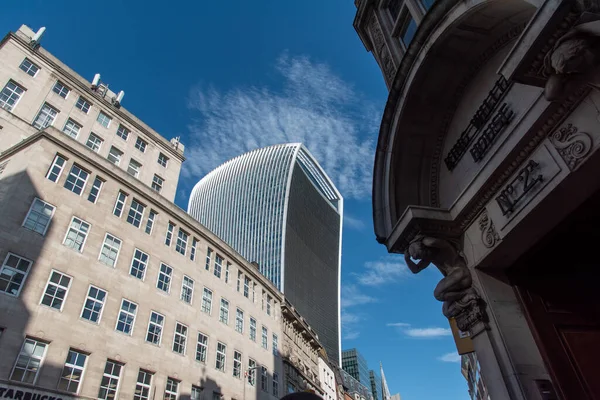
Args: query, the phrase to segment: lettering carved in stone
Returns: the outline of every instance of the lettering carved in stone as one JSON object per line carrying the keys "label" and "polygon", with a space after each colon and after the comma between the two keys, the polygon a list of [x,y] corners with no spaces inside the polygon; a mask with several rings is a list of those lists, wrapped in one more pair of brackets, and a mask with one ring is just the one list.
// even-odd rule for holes
{"label": "lettering carved in stone", "polygon": [[571,124],[568,125],[553,133],[550,138],[551,143],[554,145],[565,162],[568,166],[570,170],[574,170],[589,153],[592,147],[592,139],[586,132],[578,132],[578,129]]}
{"label": "lettering carved in stone", "polygon": [[487,211],[485,208],[479,221],[479,227],[481,231],[482,235],[482,241],[485,247],[489,248],[493,248],[500,239],[499,235],[496,230],[493,222],[489,216]]}

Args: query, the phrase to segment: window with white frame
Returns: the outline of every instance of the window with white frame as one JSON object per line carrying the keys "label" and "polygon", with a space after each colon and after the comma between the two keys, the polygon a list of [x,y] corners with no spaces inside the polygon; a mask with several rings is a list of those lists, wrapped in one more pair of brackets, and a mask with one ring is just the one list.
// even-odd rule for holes
{"label": "window with white frame", "polygon": [[226,345],[218,341],[217,346],[216,359],[215,368],[220,371],[224,371],[226,367]]}
{"label": "window with white frame", "polygon": [[203,295],[201,309],[204,312],[210,315],[211,314],[212,304],[212,291],[209,289],[205,287],[203,290]]}
{"label": "window with white frame", "polygon": [[176,353],[181,354],[185,354],[185,352],[187,337],[188,327],[178,322],[176,324],[174,335],[172,351]]}
{"label": "window with white frame", "polygon": [[165,388],[164,399],[162,400],[177,400],[178,392],[179,381],[176,380],[172,378],[168,377],[167,382]]}
{"label": "window with white frame", "polygon": [[131,202],[130,209],[127,218],[127,222],[131,224],[137,228],[139,228],[143,219],[144,212],[145,210],[145,206],[139,202],[134,198]]}
{"label": "window with white frame", "polygon": [[0,291],[13,296],[18,296],[25,282],[32,264],[32,261],[12,253],[8,253],[0,269]]}
{"label": "window with white frame", "polygon": [[112,145],[110,150],[108,154],[107,159],[115,165],[118,166],[120,163],[123,153],[123,152],[113,146]]}
{"label": "window with white frame", "polygon": [[268,349],[268,331],[266,327],[264,326],[262,326],[262,347],[266,349]]}
{"label": "window with white frame", "polygon": [[73,164],[65,182],[64,187],[69,190],[78,195],[81,195],[85,187],[87,180],[89,176],[89,173],[76,164]]}
{"label": "window with white frame", "polygon": [[54,93],[58,94],[62,98],[66,99],[70,91],[70,90],[66,85],[59,81],[57,81],[52,89]]}
{"label": "window with white frame", "polygon": [[256,382],[256,372],[257,366],[256,361],[250,358],[248,360],[247,378],[248,382],[251,386],[255,386]]}
{"label": "window with white frame", "polygon": [[163,263],[161,263],[157,283],[157,288],[169,294],[172,276],[173,268]]}
{"label": "window with white frame", "polygon": [[88,114],[89,111],[91,107],[91,105],[88,100],[83,97],[84,96],[79,96],[79,97],[76,103],[76,108],[77,108],[83,112],[83,113]]}
{"label": "window with white frame", "polygon": [[252,290],[252,302],[255,303],[256,303],[256,289],[257,285],[254,281],[253,283]]}
{"label": "window with white frame", "polygon": [[159,165],[166,168],[169,160],[167,156],[162,153],[159,153],[158,162]]}
{"label": "window with white frame", "polygon": [[82,318],[94,323],[99,323],[101,318],[107,294],[105,290],[90,285],[89,287],[87,296],[83,306],[81,317]]}
{"label": "window with white frame", "polygon": [[173,233],[174,229],[174,225],[173,223],[169,221],[166,233],[165,240],[165,245],[170,246],[172,241]]}
{"label": "window with white frame", "polygon": [[153,376],[153,373],[142,369],[139,369],[134,395],[134,400],[149,400],[150,398],[151,385]]}
{"label": "window with white frame", "polygon": [[30,76],[35,77],[40,68],[37,65],[27,58],[25,58],[20,65],[19,68]]}
{"label": "window with white frame", "polygon": [[237,284],[236,288],[237,292],[240,292],[241,288],[241,282],[243,274],[240,270],[238,270],[237,279]]}
{"label": "window with white frame", "polygon": [[279,380],[278,373],[274,372],[273,374],[272,381],[272,395],[277,398],[279,398]]}
{"label": "window with white frame", "polygon": [[57,389],[68,392],[77,394],[79,391],[79,387],[83,378],[86,362],[88,355],[79,351],[70,348],[59,380]]}
{"label": "window with white frame", "polygon": [[273,355],[278,356],[278,337],[276,334],[272,334],[272,349]]}
{"label": "window with white frame", "polygon": [[152,189],[160,193],[163,187],[164,181],[164,179],[159,176],[155,174],[153,178],[153,180],[151,186]]}
{"label": "window with white frame", "polygon": [[198,361],[204,363],[206,362],[207,355],[208,341],[208,336],[204,334],[199,332],[198,334],[197,341],[196,355],[195,357],[196,361]]}
{"label": "window with white frame", "polygon": [[223,258],[217,254],[215,257],[214,274],[216,277],[221,278],[222,268]]}
{"label": "window with white frame", "polygon": [[66,163],[66,159],[57,154],[54,159],[52,164],[49,169],[45,177],[53,182],[57,182],[58,178],[59,179],[64,167]]}
{"label": "window with white frame", "polygon": [[8,111],[12,111],[17,104],[21,97],[25,91],[23,87],[14,82],[15,81],[10,80],[4,87],[0,95],[0,107]]}
{"label": "window with white frame", "polygon": [[114,268],[119,254],[122,241],[118,238],[108,233],[107,232],[104,241],[99,257],[99,261],[106,265]]}
{"label": "window with white frame", "polygon": [[127,171],[130,175],[137,178],[138,177],[142,167],[142,164],[137,161],[133,159],[130,159],[130,162]]}
{"label": "window with white frame", "polygon": [[96,203],[102,188],[104,182],[100,177],[96,176],[93,183],[92,187],[88,196],[88,201],[93,202],[91,203]]}
{"label": "window with white frame", "polygon": [[223,298],[221,298],[220,307],[220,313],[219,318],[220,322],[222,322],[226,324],[228,324],[229,312],[229,301]]}
{"label": "window with white frame", "polygon": [[38,374],[43,362],[48,344],[31,338],[27,337],[23,344],[10,376],[10,380],[32,384],[35,384]]}
{"label": "window with white frame", "polygon": [[193,385],[192,384],[191,391],[190,400],[202,400],[202,394],[203,388]]}
{"label": "window with white frame", "polygon": [[105,112],[100,111],[97,118],[97,122],[104,127],[107,128],[109,127],[112,120],[113,119],[104,113]]}
{"label": "window with white frame", "polygon": [[151,234],[153,229],[154,222],[156,218],[157,214],[157,212],[153,210],[150,210],[147,221],[145,229],[145,233],[147,234]]}
{"label": "window with white frame", "polygon": [[205,266],[205,270],[209,271],[210,269],[210,265],[211,263],[213,250],[209,248],[208,247],[207,252]]}
{"label": "window with white frame", "polygon": [[62,307],[67,296],[71,281],[71,277],[55,270],[52,270],[41,300],[41,304],[54,308],[58,310],[62,310]]}
{"label": "window with white frame", "polygon": [[183,277],[182,283],[181,296],[181,300],[189,304],[192,304],[194,287],[194,281],[189,277],[185,275]]}
{"label": "window with white frame", "polygon": [[132,260],[130,271],[130,275],[141,280],[144,279],[148,264],[149,256],[148,254],[136,248],[133,255]]}
{"label": "window with white frame", "polygon": [[243,293],[244,297],[249,298],[249,290],[251,282],[250,278],[247,276],[245,276],[244,279],[244,284]]}
{"label": "window with white frame", "polygon": [[190,251],[190,259],[191,261],[195,261],[197,248],[198,241],[194,236],[192,240],[192,245]]}
{"label": "window with white frame", "polygon": [[81,253],[84,247],[86,239],[90,229],[90,224],[85,221],[78,218],[74,216],[71,221],[70,225],[65,237],[63,244]]}
{"label": "window with white frame", "polygon": [[53,107],[46,103],[44,103],[41,109],[33,122],[33,126],[38,129],[41,130],[53,124],[57,115],[59,111]]}
{"label": "window with white frame", "polygon": [[266,367],[262,366],[261,367],[261,390],[265,391],[266,393],[268,390],[268,378],[267,371]]}
{"label": "window with white frame", "polygon": [[271,316],[272,301],[272,297],[269,295],[267,295],[266,298],[266,311],[267,315]]}
{"label": "window with white frame", "polygon": [[113,211],[113,215],[114,215],[120,218],[122,214],[125,204],[127,197],[127,196],[124,192],[120,191],[119,191],[115,204]]}
{"label": "window with white frame", "polygon": [[242,360],[242,356],[241,352],[237,351],[234,351],[233,366],[233,373],[232,375],[236,378],[240,379],[241,377]]}
{"label": "window with white frame", "polygon": [[120,124],[116,132],[117,136],[126,141],[127,141],[129,135],[131,131],[127,128],[124,125]]}
{"label": "window with white frame", "polygon": [[225,275],[225,283],[229,283],[230,269],[231,263],[227,262],[226,266]]}
{"label": "window with white frame", "polygon": [[104,371],[98,395],[98,399],[105,400],[109,400],[116,399],[119,388],[120,378],[123,364],[111,360],[107,360]]}
{"label": "window with white frame", "polygon": [[236,310],[236,319],[235,330],[240,333],[243,333],[244,327],[244,314],[242,310],[238,308]]}
{"label": "window with white frame", "polygon": [[140,152],[145,153],[147,145],[147,142],[142,139],[138,136],[136,140],[135,147],[135,148],[139,150]]}
{"label": "window with white frame", "polygon": [[42,235],[45,235],[55,210],[54,206],[38,198],[35,198],[30,207],[22,226],[26,228]]}
{"label": "window with white frame", "polygon": [[256,319],[255,319],[252,317],[250,317],[250,339],[255,342],[256,342],[257,326],[257,324]]}
{"label": "window with white frame", "polygon": [[157,345],[160,345],[164,323],[164,316],[156,312],[152,311],[150,316],[146,339],[147,342]]}
{"label": "window with white frame", "polygon": [[103,142],[103,139],[97,135],[95,133],[91,132],[86,143],[86,146],[95,152],[99,152]]}
{"label": "window with white frame", "polygon": [[131,336],[134,327],[137,310],[137,304],[123,298],[122,301],[115,330],[121,332]]}
{"label": "window with white frame", "polygon": [[69,118],[66,122],[63,128],[63,133],[64,133],[74,139],[78,139],[77,138],[82,127],[82,126],[73,120]]}
{"label": "window with white frame", "polygon": [[180,228],[179,229],[178,234],[176,242],[176,251],[183,255],[187,254],[186,253],[189,234],[184,231]]}

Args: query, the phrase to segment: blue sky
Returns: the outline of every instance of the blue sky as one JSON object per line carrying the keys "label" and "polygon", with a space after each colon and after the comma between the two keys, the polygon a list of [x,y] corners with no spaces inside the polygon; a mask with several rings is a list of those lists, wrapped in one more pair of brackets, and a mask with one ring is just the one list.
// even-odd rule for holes
{"label": "blue sky", "polygon": [[391,393],[400,393],[403,400],[468,399],[467,386],[461,373],[450,331],[432,292],[441,275],[433,268],[412,276],[398,255],[388,255],[384,247],[376,243],[372,227],[370,193],[375,141],[387,92],[377,64],[361,43],[352,26],[355,10],[352,0],[171,1],[165,2],[133,0],[96,2],[78,1],[7,0],[2,5],[0,33],[17,30],[22,22],[33,28],[48,27],[41,45],[90,81],[97,72],[113,91],[125,90],[124,106],[167,138],[181,136],[188,159],[184,165],[176,203],[185,209],[192,185],[211,169],[229,158],[255,148],[282,142],[303,142],[320,162],[345,197],[345,221],[342,263],[343,348],[358,347],[373,369],[382,361]]}

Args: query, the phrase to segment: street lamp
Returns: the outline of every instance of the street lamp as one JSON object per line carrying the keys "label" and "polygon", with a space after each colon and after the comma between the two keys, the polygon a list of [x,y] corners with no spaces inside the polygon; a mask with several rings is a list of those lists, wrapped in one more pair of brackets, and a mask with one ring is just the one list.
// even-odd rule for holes
{"label": "street lamp", "polygon": [[[243,400],[246,400],[246,394],[245,396],[246,390],[246,385],[247,381],[248,373],[256,370],[260,367],[262,366],[258,365],[255,365],[257,366],[247,368],[242,376],[244,376],[243,383]],[[256,385],[256,380],[254,382]]]}

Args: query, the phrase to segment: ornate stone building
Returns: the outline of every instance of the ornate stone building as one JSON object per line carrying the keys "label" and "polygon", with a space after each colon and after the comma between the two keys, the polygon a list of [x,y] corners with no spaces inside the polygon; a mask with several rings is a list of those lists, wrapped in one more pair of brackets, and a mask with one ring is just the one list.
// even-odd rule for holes
{"label": "ornate stone building", "polygon": [[470,334],[491,399],[549,399],[576,400],[600,398],[600,317],[595,275],[597,226],[600,222],[600,151],[600,9],[598,1],[586,0],[358,0],[354,25],[367,50],[372,52],[381,68],[390,93],[383,114],[375,157],[373,197],[374,224],[377,240],[394,253],[402,253],[412,272],[438,267],[444,276],[433,292],[446,316],[455,318],[459,329]]}

